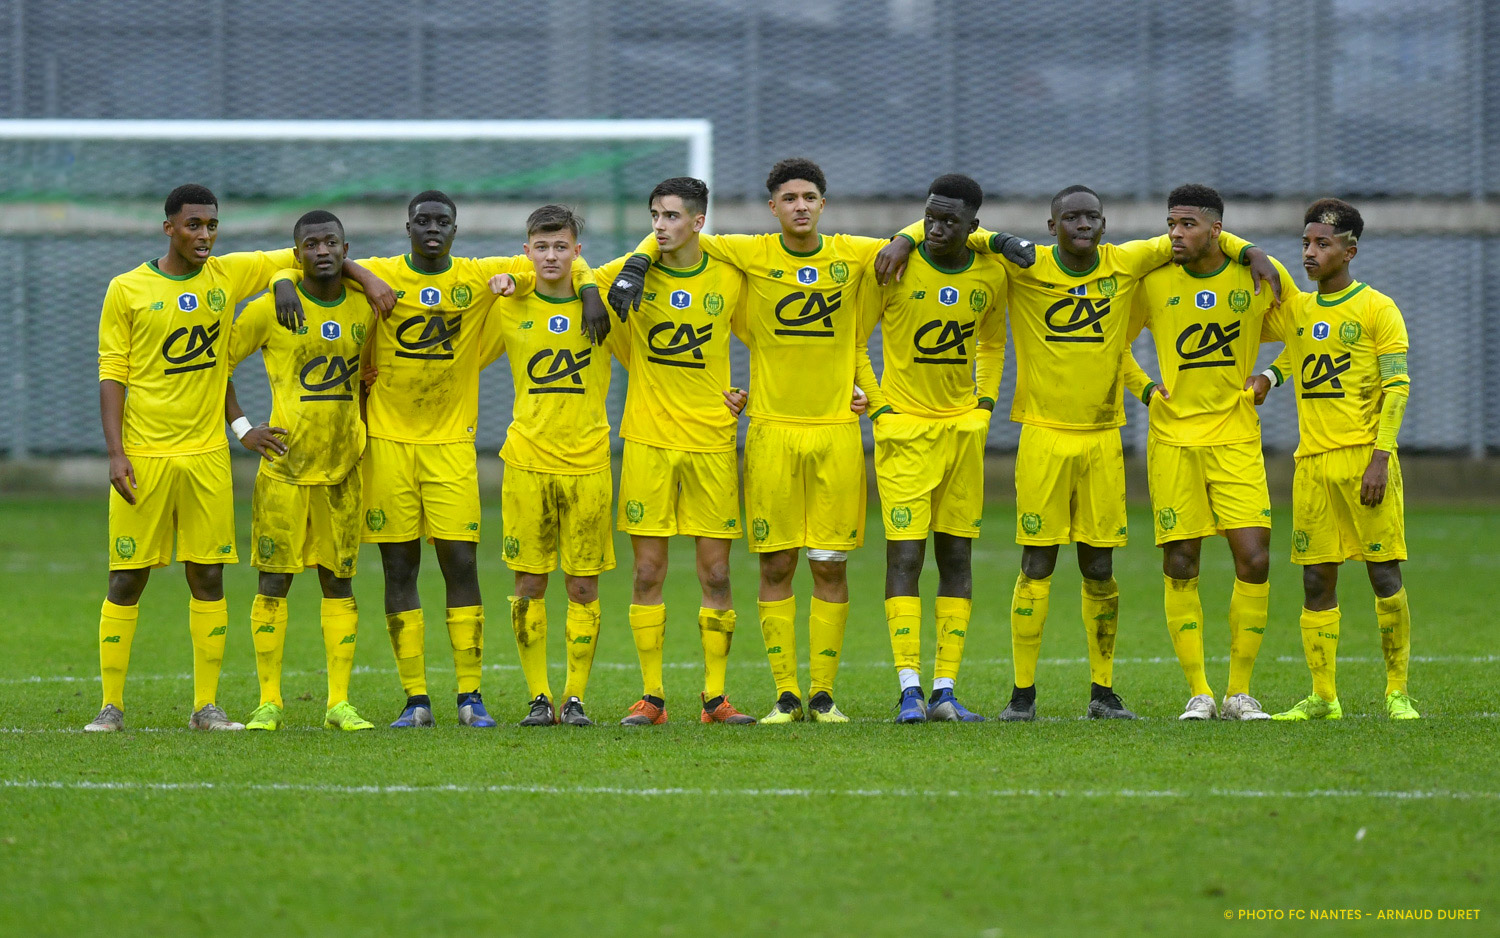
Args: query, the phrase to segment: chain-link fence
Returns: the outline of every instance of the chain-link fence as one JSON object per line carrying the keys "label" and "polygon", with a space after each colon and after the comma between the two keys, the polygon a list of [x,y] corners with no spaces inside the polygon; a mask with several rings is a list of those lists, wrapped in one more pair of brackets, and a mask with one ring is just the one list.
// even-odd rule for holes
{"label": "chain-link fence", "polygon": [[[1472,209],[1500,191],[1500,45],[1500,11],[1484,0],[1171,0],[1024,5],[970,0],[559,0],[538,6],[447,0],[419,4],[366,0],[355,7],[310,8],[290,0],[55,2],[0,0],[0,117],[155,118],[470,118],[704,117],[714,121],[716,197],[761,201],[765,170],[779,157],[804,153],[824,165],[833,198],[918,198],[932,175],[955,168],[978,177],[992,200],[1044,198],[1063,185],[1084,181],[1113,201],[1156,198],[1186,179],[1208,182],[1235,199],[1297,199],[1333,193],[1364,203],[1391,197]],[[240,213],[267,199],[297,201],[299,172],[276,155],[226,143],[205,163],[148,160],[131,173],[89,168],[87,151],[51,152],[55,174],[0,181],[0,189],[26,190],[37,228],[12,221],[0,236],[0,290],[10,303],[11,340],[0,345],[0,450],[13,455],[99,452],[95,346],[98,306],[110,277],[162,252],[153,222],[131,235],[48,223],[41,197],[159,200],[165,187],[190,177],[209,182]],[[1375,227],[1363,239],[1357,273],[1397,300],[1409,321],[1414,392],[1402,438],[1406,448],[1478,453],[1500,449],[1500,310],[1488,289],[1495,230],[1461,220],[1427,233]],[[601,262],[628,246],[625,229],[646,227],[638,205],[651,173],[622,167],[640,153],[561,149],[412,163],[390,148],[360,154],[339,199],[388,198],[419,179],[480,183],[480,192],[616,200],[609,226],[589,240],[589,257]],[[480,446],[498,449],[509,410],[508,379],[496,368],[484,378]],[[1292,398],[1278,394],[1264,412],[1267,446],[1287,450],[1296,442]],[[1237,227],[1231,214],[1228,227],[1263,244],[1300,275],[1294,233]],[[466,254],[512,253],[519,238],[490,232],[458,242]],[[356,236],[359,255],[404,251],[399,230]],[[236,234],[230,225],[219,251],[274,246],[282,240]],[[246,375],[240,388],[251,413],[267,413],[263,382]],[[1129,403],[1128,445],[1145,438],[1139,405]],[[1013,448],[1017,428],[997,420],[991,446]]]}

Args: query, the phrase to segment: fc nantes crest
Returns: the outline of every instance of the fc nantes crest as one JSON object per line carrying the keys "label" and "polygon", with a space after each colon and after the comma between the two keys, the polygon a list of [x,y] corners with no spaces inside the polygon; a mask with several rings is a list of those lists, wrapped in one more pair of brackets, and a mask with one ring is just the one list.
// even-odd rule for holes
{"label": "fc nantes crest", "polygon": [[221,289],[216,287],[208,291],[206,299],[211,309],[215,312],[222,312],[225,308],[227,300],[225,292]]}
{"label": "fc nantes crest", "polygon": [[1237,313],[1244,313],[1250,308],[1251,296],[1250,292],[1242,289],[1234,289],[1229,291],[1227,299],[1231,310]]}
{"label": "fc nantes crest", "polygon": [[844,283],[848,281],[849,277],[848,265],[842,261],[834,261],[829,268],[830,275],[835,282],[840,283]]}
{"label": "fc nantes crest", "polygon": [[705,311],[712,316],[717,316],[722,313],[724,306],[724,300],[721,294],[714,292],[710,292],[705,296],[703,304]]}
{"label": "fc nantes crest", "polygon": [[988,302],[987,291],[980,289],[972,289],[969,294],[969,304],[973,312],[978,313],[984,310]]}
{"label": "fc nantes crest", "polygon": [[1113,297],[1117,290],[1117,282],[1115,277],[1106,277],[1100,279],[1097,283],[1098,288],[1102,295],[1106,297]]}
{"label": "fc nantes crest", "polygon": [[455,306],[461,309],[467,307],[473,301],[473,295],[472,290],[469,285],[460,283],[451,289],[450,296]]}

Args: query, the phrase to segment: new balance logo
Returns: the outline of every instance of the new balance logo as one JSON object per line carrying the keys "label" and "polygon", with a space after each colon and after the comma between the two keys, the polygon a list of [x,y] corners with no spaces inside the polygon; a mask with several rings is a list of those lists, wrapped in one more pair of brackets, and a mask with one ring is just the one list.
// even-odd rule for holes
{"label": "new balance logo", "polygon": [[1240,322],[1232,322],[1225,326],[1209,322],[1191,324],[1177,337],[1176,350],[1184,360],[1180,369],[1228,366],[1234,365],[1234,355],[1230,345],[1240,337]]}
{"label": "new balance logo", "polygon": [[255,630],[255,634],[268,633],[275,634],[276,628],[271,625],[261,625]]}
{"label": "new balance logo", "polygon": [[214,628],[208,633],[208,637],[215,637],[225,635],[227,634],[227,626],[219,626]]}
{"label": "new balance logo", "polygon": [[949,631],[950,636],[962,637],[966,637],[966,630],[953,629]]}
{"label": "new balance logo", "polygon": [[1186,623],[1179,628],[1179,631],[1197,630],[1199,624],[1195,621],[1191,621]]}
{"label": "new balance logo", "polygon": [[832,649],[825,649],[817,653],[821,656],[834,657],[838,657],[838,652]]}
{"label": "new balance logo", "polygon": [[782,652],[782,646],[767,646],[767,654],[777,654]]}
{"label": "new balance logo", "polygon": [[356,636],[353,634],[348,634],[340,641],[339,645],[355,644],[356,640]]}
{"label": "new balance logo", "polygon": [[1028,608],[1018,608],[1013,609],[1013,614],[1024,616],[1032,616],[1034,612],[1034,609]]}
{"label": "new balance logo", "polygon": [[592,636],[586,635],[581,635],[574,639],[572,643],[575,644],[591,644],[592,640]]}
{"label": "new balance logo", "polygon": [[898,635],[905,635],[910,634],[910,628],[903,627],[903,628],[897,628],[893,634]]}
{"label": "new balance logo", "polygon": [[163,374],[171,375],[212,368],[217,362],[214,345],[220,334],[220,323],[215,322],[206,328],[200,325],[179,328],[168,335],[162,346],[162,356],[175,367],[164,368]]}
{"label": "new balance logo", "polygon": [[683,323],[661,322],[648,332],[648,347],[651,353],[646,358],[650,362],[669,366],[702,369],[706,367],[702,348],[712,336],[712,324],[707,324],[699,328]]}
{"label": "new balance logo", "polygon": [[455,316],[451,323],[438,313],[431,316],[417,315],[406,319],[396,328],[396,336],[399,347],[395,352],[396,357],[430,360],[453,360],[453,341],[457,339],[461,328],[462,314]]}
{"label": "new balance logo", "polygon": [[120,635],[104,636],[101,641],[105,643],[118,643],[122,640]]}
{"label": "new balance logo", "polygon": [[1246,627],[1246,631],[1253,632],[1257,634],[1265,634],[1266,628],[1264,627]]}

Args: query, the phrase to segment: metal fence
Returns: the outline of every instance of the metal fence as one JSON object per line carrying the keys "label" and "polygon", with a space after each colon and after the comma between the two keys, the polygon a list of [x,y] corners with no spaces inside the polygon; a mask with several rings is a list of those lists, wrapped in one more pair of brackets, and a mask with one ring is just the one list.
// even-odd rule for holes
{"label": "metal fence", "polygon": [[[715,122],[715,189],[720,198],[764,199],[764,171],[778,157],[805,153],[825,166],[834,198],[916,197],[935,173],[957,168],[978,177],[992,200],[1043,197],[1081,180],[1111,198],[1158,199],[1177,182],[1195,178],[1240,198],[1299,198],[1334,193],[1356,199],[1484,200],[1500,194],[1500,43],[1500,9],[1484,0],[1090,0],[1061,4],[934,0],[557,0],[541,5],[445,0],[419,4],[366,0],[354,8],[315,8],[288,0],[183,5],[165,0],[0,0],[0,117],[341,118],[707,117]],[[145,224],[140,235],[5,230],[0,236],[0,292],[10,304],[11,339],[0,346],[0,453],[51,455],[99,452],[95,351],[98,307],[109,278],[161,252],[161,239]],[[1414,391],[1402,440],[1407,448],[1483,454],[1500,448],[1500,302],[1488,288],[1499,239],[1455,228],[1445,235],[1371,229],[1362,242],[1357,274],[1396,299],[1408,318]],[[509,410],[508,379],[496,368],[483,380],[480,446],[498,449]],[[1296,443],[1293,401],[1280,393],[1264,412],[1267,446],[1287,451]],[[265,173],[230,173],[216,186],[225,200],[267,198]],[[1236,228],[1260,242],[1300,274],[1294,236]],[[464,254],[511,253],[518,238],[460,237]],[[267,413],[266,389],[256,375],[244,377],[241,394],[252,413]],[[601,262],[629,244],[613,233],[589,243],[589,256]],[[358,253],[399,253],[403,241],[361,235]],[[1127,445],[1140,446],[1145,424],[1138,404],[1128,403]],[[1015,425],[996,420],[991,447],[1013,448]],[[220,251],[267,246],[230,232]],[[131,195],[112,179],[110,197]]]}

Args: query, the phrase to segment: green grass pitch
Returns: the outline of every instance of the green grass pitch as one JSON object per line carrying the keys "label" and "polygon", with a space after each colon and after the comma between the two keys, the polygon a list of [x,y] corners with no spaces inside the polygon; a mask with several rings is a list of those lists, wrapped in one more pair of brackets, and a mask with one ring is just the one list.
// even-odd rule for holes
{"label": "green grass pitch", "polygon": [[[146,594],[127,687],[129,733],[99,738],[77,732],[98,708],[96,625],[104,584],[104,498],[0,501],[0,591],[5,652],[0,657],[0,935],[688,935],[1495,934],[1500,888],[1500,706],[1495,695],[1500,514],[1492,508],[1409,508],[1414,649],[1411,688],[1425,719],[1396,725],[1380,716],[1383,675],[1369,586],[1360,567],[1345,567],[1340,679],[1345,721],[1318,725],[1180,725],[1186,687],[1162,625],[1160,563],[1144,510],[1131,516],[1136,542],[1116,555],[1122,598],[1115,687],[1145,719],[1135,723],[1084,723],[1088,676],[1071,551],[1058,566],[1039,675],[1040,722],[1032,725],[891,725],[897,691],[881,604],[884,548],[872,513],[870,543],[850,560],[852,614],[837,691],[850,726],[700,727],[695,716],[701,677],[690,545],[675,544],[668,586],[668,727],[629,731],[614,724],[641,689],[627,623],[629,542],[619,539],[620,569],[602,579],[604,627],[587,702],[599,728],[515,729],[526,698],[504,612],[510,577],[499,560],[498,510],[487,515],[481,574],[491,612],[484,694],[502,728],[478,732],[453,725],[453,682],[435,560],[423,558],[431,687],[440,724],[434,732],[384,730],[402,702],[382,621],[378,555],[367,547],[355,587],[363,614],[352,700],[381,730],[360,734],[325,733],[316,579],[308,574],[293,588],[285,686],[290,727],[276,734],[190,734],[186,590],[178,565],[156,572]],[[1010,505],[994,503],[976,551],[975,606],[959,697],[988,716],[1001,709],[1011,683],[1007,607],[1017,565]],[[1271,618],[1253,689],[1268,708],[1283,709],[1309,690],[1296,627],[1301,578],[1286,559],[1290,524],[1282,511],[1273,535]],[[736,544],[733,578],[741,624],[730,667],[730,698],[759,716],[773,694],[755,618],[755,564]],[[245,564],[226,572],[232,624],[219,701],[240,719],[258,702],[248,618],[255,573]],[[1221,692],[1227,669],[1226,613],[1232,567],[1220,541],[1205,549],[1203,584],[1211,681]],[[1239,910],[1280,910],[1283,916],[1358,909],[1362,921],[1241,920]],[[561,688],[561,582],[550,601],[554,687]],[[1393,924],[1369,918],[1381,909],[1432,910],[1433,919]],[[933,639],[930,568],[923,653],[930,672]],[[1481,909],[1479,921],[1438,921],[1447,909]],[[799,573],[804,661],[807,582]]]}

